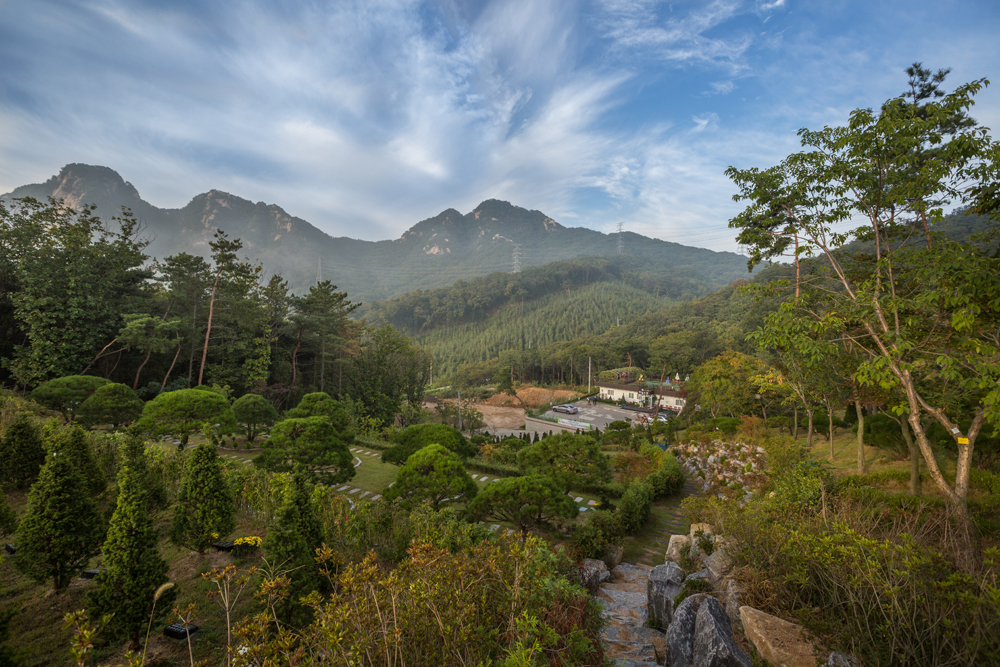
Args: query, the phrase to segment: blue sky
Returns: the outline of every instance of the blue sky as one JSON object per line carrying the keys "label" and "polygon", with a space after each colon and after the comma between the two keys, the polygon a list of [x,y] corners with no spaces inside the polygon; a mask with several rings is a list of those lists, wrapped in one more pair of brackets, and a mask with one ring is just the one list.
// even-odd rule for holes
{"label": "blue sky", "polygon": [[466,213],[485,198],[497,198],[544,212],[564,224],[609,231],[621,220],[631,232],[719,250],[737,250],[726,221],[738,212],[724,168],[772,165],[797,148],[797,129],[842,123],[852,108],[873,106],[904,91],[906,66],[917,60],[934,69],[952,67],[948,88],[984,76],[996,82],[979,96],[973,116],[991,128],[1000,126],[1000,2],[884,0],[656,2],[648,0],[437,2],[390,0],[315,2],[230,2],[78,0],[0,0],[0,192],[48,178],[69,161],[113,167],[157,207],[178,207],[212,187],[281,206],[334,235],[374,240],[397,237],[414,223],[452,206]]}

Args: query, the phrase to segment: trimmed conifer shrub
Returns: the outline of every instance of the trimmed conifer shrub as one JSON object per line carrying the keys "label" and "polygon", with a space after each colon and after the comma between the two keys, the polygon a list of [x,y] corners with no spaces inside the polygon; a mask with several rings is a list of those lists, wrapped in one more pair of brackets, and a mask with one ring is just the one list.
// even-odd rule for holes
{"label": "trimmed conifer shrub", "polygon": [[[133,650],[139,648],[141,633],[149,622],[155,593],[158,587],[167,581],[168,565],[159,553],[157,533],[147,510],[146,495],[139,476],[126,465],[119,472],[117,478],[118,495],[116,509],[112,517],[102,551],[105,570],[96,579],[97,587],[89,594],[89,610],[93,619],[110,613],[111,620],[107,628],[114,636],[129,638]],[[170,608],[175,591],[171,589],[163,596],[156,608],[160,616]]]}
{"label": "trimmed conifer shrub", "polygon": [[62,450],[76,468],[88,493],[94,496],[98,495],[104,491],[107,485],[107,480],[91,451],[86,433],[80,427],[69,427],[71,428],[58,430],[50,427],[46,433],[51,449]]}
{"label": "trimmed conifer shrub", "polygon": [[45,460],[45,451],[39,429],[28,415],[21,414],[7,428],[6,436],[0,440],[0,460],[3,464],[0,468],[0,481],[5,485],[19,489],[27,488],[38,477],[39,471]]}
{"label": "trimmed conifer shrub", "polygon": [[88,492],[75,464],[66,453],[57,446],[49,454],[29,495],[27,509],[18,527],[15,540],[19,550],[13,560],[17,568],[40,583],[51,580],[56,591],[61,592],[99,550],[104,537],[104,527],[97,506]]}
{"label": "trimmed conifer shrub", "polygon": [[322,524],[318,518],[306,476],[300,471],[295,472],[286,491],[282,505],[279,509],[264,541],[264,549],[269,561],[283,570],[289,570],[292,584],[289,596],[282,610],[286,618],[294,617],[298,599],[321,586],[322,582],[315,559],[315,550],[323,545],[324,537]]}
{"label": "trimmed conifer shrub", "polygon": [[188,460],[185,475],[181,483],[170,532],[170,538],[175,544],[184,545],[203,553],[207,546],[231,533],[235,528],[235,512],[233,495],[224,478],[221,462],[214,447],[203,443],[193,450]]}

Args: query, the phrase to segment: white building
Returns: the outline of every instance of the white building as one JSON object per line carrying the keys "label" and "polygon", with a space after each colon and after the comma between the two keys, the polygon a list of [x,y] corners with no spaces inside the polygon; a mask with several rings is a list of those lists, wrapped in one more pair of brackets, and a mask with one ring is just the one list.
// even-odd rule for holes
{"label": "white building", "polygon": [[596,386],[600,391],[600,399],[613,401],[619,403],[623,402],[642,405],[651,408],[655,406],[654,400],[658,400],[661,409],[668,409],[679,413],[686,403],[681,392],[671,388],[659,388],[633,384],[618,384],[602,382],[597,382]]}

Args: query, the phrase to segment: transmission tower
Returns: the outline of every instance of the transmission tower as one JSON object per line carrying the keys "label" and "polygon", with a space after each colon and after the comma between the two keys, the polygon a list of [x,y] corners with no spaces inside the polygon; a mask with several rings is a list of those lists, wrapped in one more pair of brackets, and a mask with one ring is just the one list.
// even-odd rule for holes
{"label": "transmission tower", "polygon": [[617,254],[620,255],[624,254],[624,239],[623,235],[624,231],[624,223],[620,221],[617,225]]}
{"label": "transmission tower", "polygon": [[513,249],[512,268],[512,273],[519,273],[521,269],[521,250],[519,244],[515,244]]}
{"label": "transmission tower", "polygon": [[322,281],[321,256],[318,256],[317,275],[316,281],[317,285]]}

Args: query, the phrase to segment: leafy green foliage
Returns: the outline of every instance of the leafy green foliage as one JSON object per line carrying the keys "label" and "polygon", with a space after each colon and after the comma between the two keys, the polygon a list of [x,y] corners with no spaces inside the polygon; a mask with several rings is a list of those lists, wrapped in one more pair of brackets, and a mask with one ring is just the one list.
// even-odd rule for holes
{"label": "leafy green foliage", "polygon": [[[112,617],[108,629],[117,636],[130,638],[132,649],[138,648],[141,632],[150,620],[154,594],[160,585],[167,581],[168,565],[159,553],[157,532],[149,515],[147,499],[141,477],[135,474],[127,465],[117,473],[117,506],[111,519],[102,552],[105,569],[96,579],[96,588],[90,592],[88,609],[95,619],[109,613]],[[156,606],[160,617],[169,609],[176,592],[171,588]]]}
{"label": "leafy green foliage", "polygon": [[231,408],[224,397],[210,390],[184,389],[161,394],[145,405],[142,416],[137,425],[142,431],[159,435],[172,434],[180,437],[182,446],[186,446],[189,436],[193,433],[201,431],[205,424],[219,424],[219,433],[231,433],[236,427],[236,421]]}
{"label": "leafy green foliage", "polygon": [[665,453],[662,458],[660,469],[647,476],[645,481],[650,487],[654,499],[669,497],[678,493],[683,489],[685,481],[683,472],[675,456],[671,453]]}
{"label": "leafy green foliage", "polygon": [[406,427],[393,438],[394,446],[382,453],[382,458],[384,462],[402,466],[412,454],[426,446],[432,444],[440,445],[462,458],[469,458],[476,455],[477,449],[458,429],[442,424],[419,424]]}
{"label": "leafy green foliage", "polygon": [[586,512],[584,523],[575,529],[569,548],[577,559],[590,558],[602,559],[608,547],[618,544],[624,536],[624,531],[620,514],[615,511],[598,510]]}
{"label": "leafy green foliage", "polygon": [[80,405],[79,414],[83,422],[91,424],[111,424],[116,431],[120,425],[130,423],[138,419],[143,412],[144,404],[134,391],[124,384],[116,383],[109,383],[101,386]]}
{"label": "leafy green foliage", "polygon": [[417,405],[422,399],[429,377],[431,359],[426,352],[413,344],[403,335],[388,325],[380,328],[367,327],[362,333],[357,354],[351,360],[344,377],[345,391],[355,402],[361,415],[377,419],[384,424],[392,424],[404,401]]}
{"label": "leafy green foliage", "polygon": [[518,526],[524,540],[530,528],[542,526],[556,519],[572,519],[578,512],[576,505],[553,481],[539,474],[519,477],[505,478],[484,488],[469,505],[470,514],[478,518],[509,522]]}
{"label": "leafy green foliage", "polygon": [[289,472],[302,465],[306,474],[312,478],[327,484],[337,484],[351,479],[355,473],[350,447],[354,444],[354,434],[350,430],[338,432],[327,417],[315,416],[314,417],[286,419],[275,426],[264,446],[264,452],[253,460],[256,467],[279,472]]}
{"label": "leafy green foliage", "polygon": [[477,495],[478,487],[465,470],[460,458],[442,445],[432,444],[422,448],[409,457],[400,470],[395,483],[383,492],[384,497],[390,501],[401,499],[408,507],[426,500],[435,509],[459,496],[469,501]]}
{"label": "leafy green foliage", "polygon": [[[748,202],[747,208],[730,222],[751,255],[750,266],[784,255],[794,246],[795,258],[819,255],[814,272],[796,276],[795,298],[782,305],[782,312],[767,329],[788,340],[797,357],[815,360],[817,348],[846,336],[859,360],[849,375],[856,383],[903,395],[895,410],[906,415],[933,482],[961,516],[967,520],[968,479],[976,438],[984,423],[1000,424],[1000,356],[994,331],[1000,318],[1000,258],[987,255],[979,245],[954,242],[931,232],[932,223],[942,220],[944,206],[960,202],[995,211],[997,162],[1000,150],[983,126],[966,121],[975,96],[988,82],[981,79],[959,87],[955,92],[919,102],[916,95],[888,100],[877,110],[856,109],[846,124],[799,132],[804,151],[788,156],[781,164],[767,169],[726,170],[741,192],[734,199]],[[956,482],[945,479],[920,422],[925,415],[951,433],[959,447]],[[843,252],[851,239],[875,243],[876,255]],[[955,424],[970,412],[974,416],[967,432]],[[907,243],[913,235],[924,237],[919,245]],[[840,224],[858,221],[861,226],[847,227]]]}
{"label": "leafy green foliage", "polygon": [[8,427],[6,434],[0,441],[0,458],[4,463],[0,477],[0,481],[5,485],[20,489],[26,488],[37,478],[39,471],[45,460],[45,451],[39,430],[30,416],[21,412]]}
{"label": "leafy green foliage", "polygon": [[587,436],[564,433],[560,433],[545,438],[518,453],[518,466],[527,474],[540,474],[551,478],[565,491],[579,488],[584,485],[610,481],[612,475],[609,458],[601,451],[600,443]]}
{"label": "leafy green foliage", "polygon": [[257,394],[246,394],[235,401],[232,406],[234,417],[248,437],[248,444],[252,444],[262,429],[275,423],[279,418],[278,413],[268,400]]}
{"label": "leafy green foliage", "polygon": [[137,239],[137,220],[127,211],[107,225],[93,214],[93,207],[85,207],[77,211],[51,200],[46,204],[27,198],[0,207],[0,243],[4,273],[10,276],[0,297],[9,304],[17,324],[28,343],[13,350],[10,358],[4,359],[4,365],[22,386],[34,386],[51,378],[85,372],[102,346],[115,339],[124,313],[135,312],[139,305],[149,273],[143,268],[145,243]]}
{"label": "leafy green foliage", "polygon": [[194,449],[187,461],[186,471],[182,481],[170,531],[171,540],[175,543],[188,546],[202,553],[208,545],[232,532],[235,527],[233,494],[224,478],[222,467],[215,448],[207,444],[201,444]]}
{"label": "leafy green foliage", "polygon": [[54,379],[40,386],[31,392],[30,397],[45,406],[60,412],[67,423],[73,420],[77,411],[87,399],[101,387],[110,383],[108,379],[95,376],[74,375]]}
{"label": "leafy green foliage", "polygon": [[104,527],[97,507],[80,476],[75,462],[57,446],[51,449],[29,494],[27,508],[16,531],[17,554],[14,560],[14,566],[40,583],[51,579],[55,591],[62,591],[99,550],[104,537]]}
{"label": "leafy green foliage", "polygon": [[622,496],[617,509],[623,529],[626,534],[634,534],[641,530],[649,519],[653,495],[653,491],[645,481],[637,480],[629,484]]}

